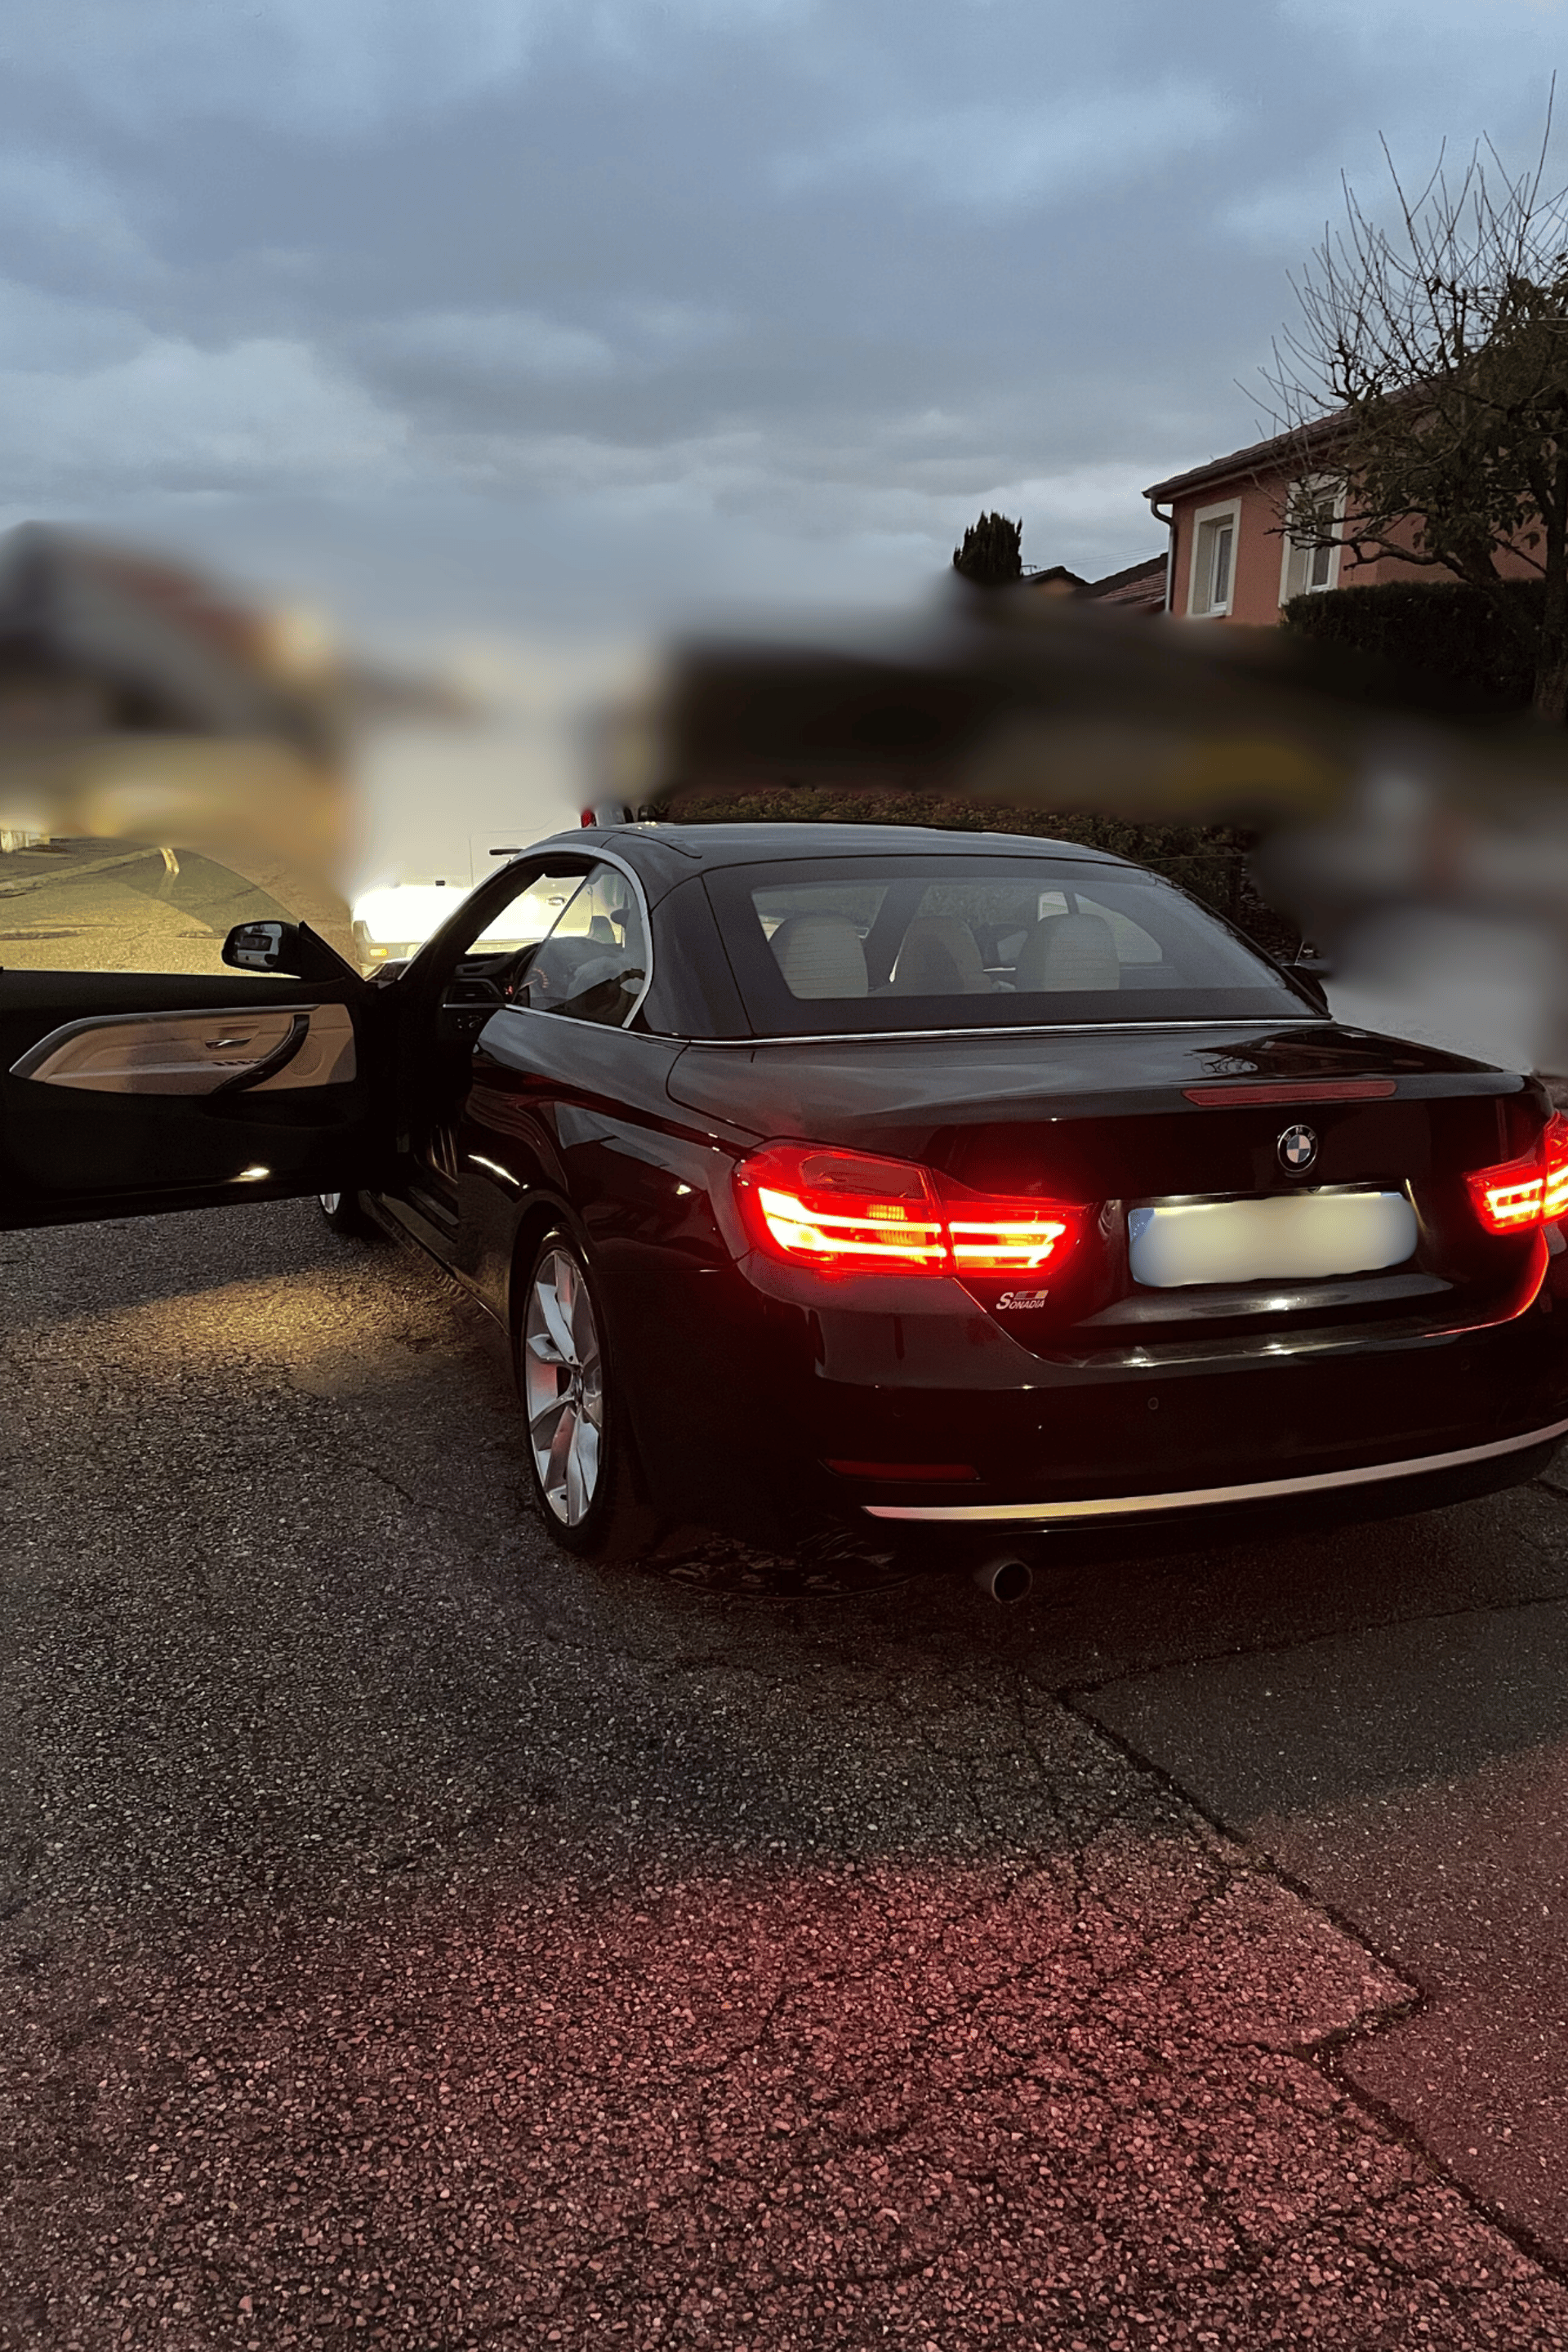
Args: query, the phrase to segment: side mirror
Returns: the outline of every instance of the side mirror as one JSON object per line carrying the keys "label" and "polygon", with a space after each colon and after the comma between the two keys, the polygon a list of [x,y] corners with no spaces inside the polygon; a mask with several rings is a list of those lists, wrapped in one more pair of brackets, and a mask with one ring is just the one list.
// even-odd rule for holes
{"label": "side mirror", "polygon": [[223,962],[242,971],[319,981],[340,981],[345,974],[358,978],[353,967],[338,955],[329,943],[306,924],[268,919],[240,924],[229,931],[221,952]]}
{"label": "side mirror", "polygon": [[228,934],[222,951],[223,962],[245,971],[285,972],[292,968],[287,951],[292,945],[297,927],[279,920],[263,920],[236,926]]}

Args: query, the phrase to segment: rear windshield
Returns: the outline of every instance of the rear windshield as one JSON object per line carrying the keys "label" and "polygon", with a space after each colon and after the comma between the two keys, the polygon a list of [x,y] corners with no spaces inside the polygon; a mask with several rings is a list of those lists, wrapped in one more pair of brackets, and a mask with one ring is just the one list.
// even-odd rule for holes
{"label": "rear windshield", "polygon": [[707,883],[753,1032],[772,1035],[1162,1020],[1314,1016],[1268,958],[1237,939],[1218,919],[1171,886],[1138,871],[1037,856],[961,856],[930,854],[839,857],[721,869]]}

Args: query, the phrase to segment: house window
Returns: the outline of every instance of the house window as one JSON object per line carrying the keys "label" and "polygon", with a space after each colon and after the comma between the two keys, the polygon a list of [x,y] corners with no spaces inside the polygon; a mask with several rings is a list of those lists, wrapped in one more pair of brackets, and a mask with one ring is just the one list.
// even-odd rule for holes
{"label": "house window", "polygon": [[1331,590],[1338,586],[1341,551],[1338,537],[1344,513],[1344,487],[1327,478],[1311,478],[1293,485],[1287,502],[1280,590],[1281,604],[1299,594]]}
{"label": "house window", "polygon": [[1194,538],[1187,611],[1194,616],[1220,616],[1229,614],[1232,605],[1239,520],[1239,505],[1234,501],[1225,506],[1198,510],[1194,519]]}

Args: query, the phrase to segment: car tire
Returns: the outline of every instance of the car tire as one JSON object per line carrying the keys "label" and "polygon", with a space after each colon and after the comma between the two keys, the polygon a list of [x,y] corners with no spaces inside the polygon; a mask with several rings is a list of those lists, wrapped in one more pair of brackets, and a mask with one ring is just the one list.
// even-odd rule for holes
{"label": "car tire", "polygon": [[317,1196],[318,1205],[326,1223],[334,1233],[344,1237],[366,1238],[374,1230],[361,1205],[358,1192],[321,1192]]}
{"label": "car tire", "polygon": [[635,1444],[622,1392],[613,1375],[603,1313],[582,1249],[571,1235],[558,1228],[544,1234],[533,1255],[523,1289],[516,1335],[516,1370],[524,1423],[525,1458],[536,1507],[550,1538],[577,1558],[607,1563],[639,1559],[658,1542],[661,1524],[639,1494]]}

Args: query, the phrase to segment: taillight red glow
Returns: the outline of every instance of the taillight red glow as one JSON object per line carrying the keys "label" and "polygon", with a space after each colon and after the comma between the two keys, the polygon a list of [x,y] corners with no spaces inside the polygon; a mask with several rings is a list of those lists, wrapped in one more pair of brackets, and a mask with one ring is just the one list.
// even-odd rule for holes
{"label": "taillight red glow", "polygon": [[938,1198],[929,1171],[914,1164],[796,1145],[775,1145],[758,1152],[737,1171],[736,1181],[755,1237],[778,1256],[847,1271],[860,1267],[903,1272],[945,1272],[946,1248]]}
{"label": "taillight red glow", "polygon": [[773,1256],[836,1271],[944,1275],[1010,1275],[1032,1273],[1064,1257],[1076,1239],[1080,1211],[1060,1203],[984,1195],[914,1163],[805,1144],[778,1143],[762,1149],[736,1170],[735,1183],[752,1238]]}
{"label": "taillight red glow", "polygon": [[1542,1138],[1545,1170],[1542,1213],[1542,1223],[1553,1223],[1568,1213],[1568,1119],[1559,1113],[1550,1121]]}
{"label": "taillight red glow", "polygon": [[1068,1213],[1059,1207],[1037,1208],[1033,1204],[986,1204],[977,1201],[963,1202],[949,1197],[947,1226],[955,1270],[961,1274],[1033,1272],[1070,1245]]}
{"label": "taillight red glow", "polygon": [[1552,1116],[1532,1150],[1514,1160],[1468,1174],[1465,1180],[1480,1223],[1490,1234],[1509,1234],[1552,1223],[1568,1215],[1568,1118],[1558,1112]]}

